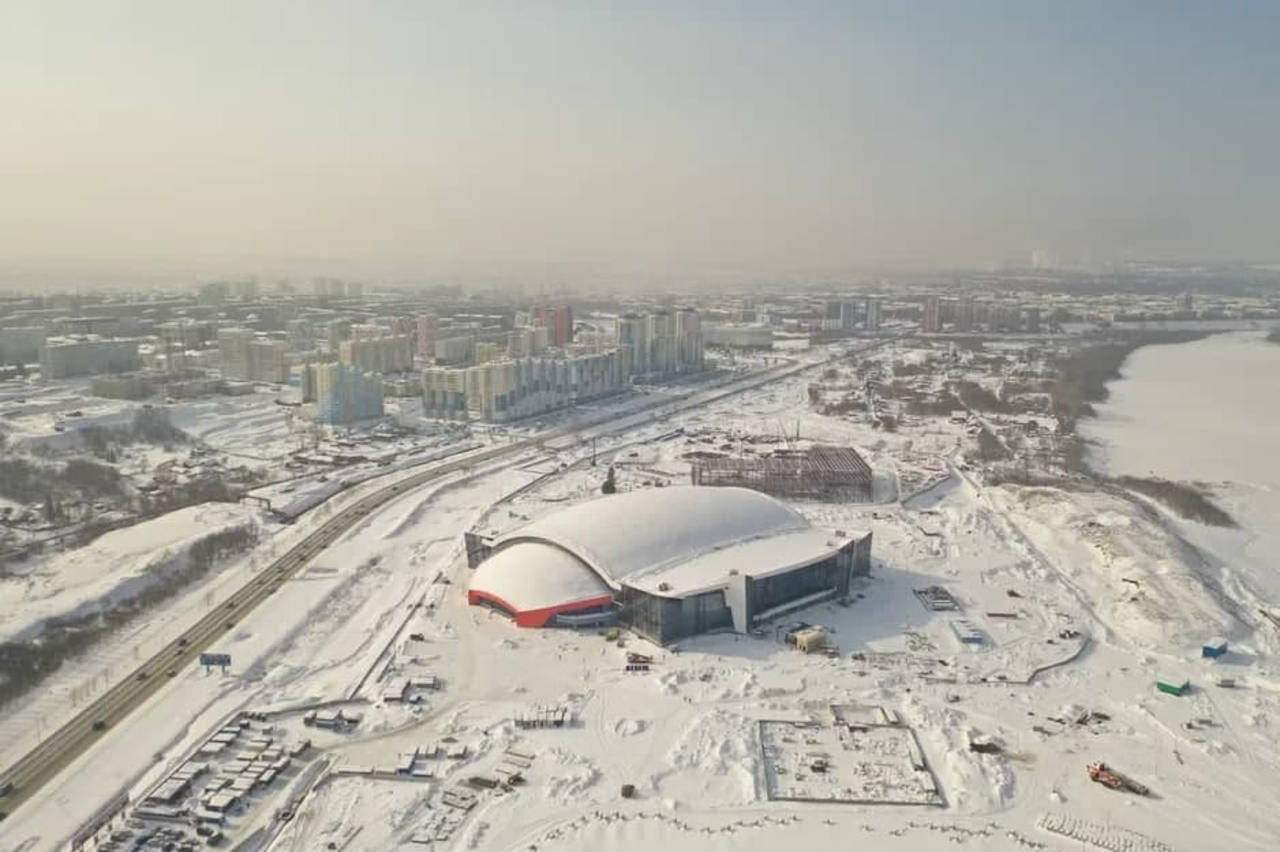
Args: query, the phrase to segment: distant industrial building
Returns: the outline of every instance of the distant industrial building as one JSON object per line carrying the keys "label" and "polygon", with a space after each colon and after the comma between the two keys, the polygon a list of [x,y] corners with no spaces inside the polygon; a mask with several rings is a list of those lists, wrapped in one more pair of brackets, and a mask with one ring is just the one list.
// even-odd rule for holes
{"label": "distant industrial building", "polygon": [[328,425],[342,425],[382,417],[384,413],[384,393],[382,377],[374,373],[362,371],[346,363],[328,363],[308,366],[314,378],[317,420]]}
{"label": "distant industrial building", "polygon": [[139,341],[135,339],[107,339],[88,336],[77,338],[48,338],[40,353],[41,379],[47,380],[94,375],[98,374],[132,372],[140,369]]}
{"label": "distant industrial building", "polygon": [[847,502],[868,502],[872,495],[872,472],[870,467],[855,449],[847,447],[816,445],[806,449],[780,450],[766,456],[734,457],[722,456],[700,457],[692,460],[692,481],[694,485],[750,488],[773,496]]}
{"label": "distant industrial building", "polygon": [[769,620],[848,593],[852,578],[870,573],[871,536],[812,528],[801,514],[770,497],[747,489],[676,486],[607,496],[559,511],[490,542],[468,541],[468,558],[475,568],[468,588],[468,602],[502,611],[522,627],[581,626],[616,620],[660,645],[709,631],[751,632]]}

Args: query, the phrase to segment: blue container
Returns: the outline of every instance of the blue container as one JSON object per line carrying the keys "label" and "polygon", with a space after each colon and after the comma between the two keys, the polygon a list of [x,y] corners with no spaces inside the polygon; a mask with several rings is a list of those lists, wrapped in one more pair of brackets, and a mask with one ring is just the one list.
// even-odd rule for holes
{"label": "blue container", "polygon": [[1216,637],[1207,641],[1202,648],[1202,658],[1216,659],[1226,654],[1228,649],[1228,642],[1224,639]]}

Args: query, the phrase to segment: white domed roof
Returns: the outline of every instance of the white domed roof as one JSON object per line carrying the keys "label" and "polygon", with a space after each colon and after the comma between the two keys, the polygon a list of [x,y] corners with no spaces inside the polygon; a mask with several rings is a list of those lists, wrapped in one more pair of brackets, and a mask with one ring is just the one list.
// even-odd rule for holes
{"label": "white domed roof", "polygon": [[496,553],[477,567],[473,573],[469,585],[471,591],[484,594],[513,612],[522,612],[569,605],[610,596],[612,591],[606,583],[575,556],[553,545],[537,542],[525,542]]}
{"label": "white domed roof", "polygon": [[682,563],[707,553],[755,539],[808,530],[810,525],[799,513],[771,497],[749,489],[687,486],[639,490],[608,496],[565,509],[531,523],[499,539],[493,561],[509,548],[514,552],[527,552],[524,543],[542,542],[576,557],[616,588],[643,575]]}

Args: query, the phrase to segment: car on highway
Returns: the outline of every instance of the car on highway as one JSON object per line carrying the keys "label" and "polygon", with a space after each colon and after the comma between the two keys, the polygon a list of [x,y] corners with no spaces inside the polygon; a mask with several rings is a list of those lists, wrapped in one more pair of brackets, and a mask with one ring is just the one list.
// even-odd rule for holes
{"label": "car on highway", "polygon": [[178,639],[178,645],[184,647],[188,645],[190,640],[185,636]]}
{"label": "car on highway", "polygon": [[16,788],[12,781],[7,781],[0,784],[0,797],[7,796]]}
{"label": "car on highway", "polygon": [[104,730],[107,726],[107,722],[100,719],[93,722],[92,727],[93,731],[100,731]]}
{"label": "car on highway", "polygon": [[176,669],[170,669],[167,673],[167,677],[171,678],[176,677],[178,673]]}
{"label": "car on highway", "polygon": [[145,681],[149,675],[144,671],[139,671],[135,677],[135,680],[139,682]]}

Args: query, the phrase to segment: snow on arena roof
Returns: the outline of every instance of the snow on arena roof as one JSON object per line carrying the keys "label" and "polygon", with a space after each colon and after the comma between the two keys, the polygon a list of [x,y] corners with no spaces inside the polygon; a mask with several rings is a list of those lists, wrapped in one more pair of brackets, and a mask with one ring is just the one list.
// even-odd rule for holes
{"label": "snow on arena roof", "polygon": [[604,581],[589,569],[575,556],[553,545],[537,542],[528,542],[497,553],[476,567],[468,587],[496,598],[515,611],[529,611],[566,605],[610,595],[612,591]]}
{"label": "snow on arena roof", "polygon": [[[616,590],[624,584],[648,589],[662,582],[689,591],[723,581],[731,568],[755,574],[814,561],[837,549],[826,545],[828,535],[811,529],[802,515],[771,497],[749,489],[677,486],[640,490],[604,497],[564,509],[516,530],[495,542],[498,549],[524,550],[524,543],[547,542],[574,555],[592,568]],[[768,545],[770,538],[785,536],[788,544]],[[672,572],[680,566],[679,580]]]}
{"label": "snow on arena roof", "polygon": [[728,577],[735,572],[757,579],[803,567],[831,556],[846,542],[836,539],[830,531],[808,529],[730,544],[676,564],[670,564],[630,577],[626,584],[651,594],[682,597],[725,586]]}

